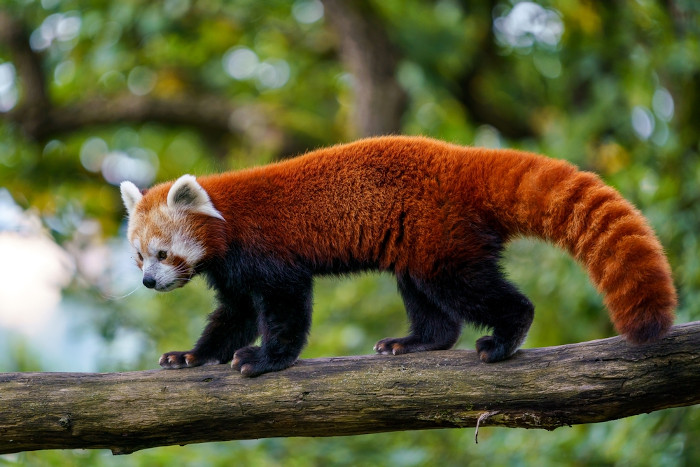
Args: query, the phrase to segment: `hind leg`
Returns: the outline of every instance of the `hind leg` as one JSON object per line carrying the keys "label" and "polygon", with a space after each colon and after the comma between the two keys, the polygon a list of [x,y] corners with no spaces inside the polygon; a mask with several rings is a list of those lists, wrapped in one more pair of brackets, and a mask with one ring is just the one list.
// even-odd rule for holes
{"label": "hind leg", "polygon": [[398,287],[406,308],[410,323],[410,334],[402,338],[388,338],[380,340],[373,349],[380,354],[400,354],[430,350],[442,350],[451,348],[460,336],[463,321],[461,317],[448,309],[441,307],[435,302],[423,291],[419,287],[415,281],[406,275],[398,278]]}
{"label": "hind leg", "polygon": [[521,293],[515,286],[503,278],[499,271],[499,276],[481,295],[481,306],[475,309],[476,313],[468,318],[478,325],[484,325],[493,329],[492,335],[484,336],[477,340],[476,347],[480,360],[489,363],[505,359],[512,355],[524,341],[534,316],[534,307],[528,298]]}
{"label": "hind leg", "polygon": [[497,264],[488,262],[462,269],[459,274],[445,275],[429,282],[405,278],[399,281],[399,289],[404,299],[411,324],[411,335],[400,339],[383,339],[374,348],[380,353],[404,353],[423,350],[448,349],[457,341],[464,321],[493,329],[493,334],[477,339],[476,348],[480,359],[485,362],[494,362],[505,359],[512,355],[524,341],[534,316],[534,308],[531,302],[512,284],[505,279]]}
{"label": "hind leg", "polygon": [[449,310],[463,319],[476,325],[493,329],[492,335],[483,337],[477,340],[476,347],[480,359],[485,362],[495,362],[507,358],[513,354],[524,341],[534,315],[534,308],[531,302],[512,284],[505,279],[497,263],[489,261],[473,264],[454,275],[445,277],[440,282],[434,282],[440,287],[433,287],[429,295],[442,309]]}

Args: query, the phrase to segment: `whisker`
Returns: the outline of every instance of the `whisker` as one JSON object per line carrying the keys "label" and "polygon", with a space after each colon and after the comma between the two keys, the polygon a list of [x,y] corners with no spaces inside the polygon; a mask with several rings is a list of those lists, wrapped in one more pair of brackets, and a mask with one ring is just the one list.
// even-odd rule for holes
{"label": "whisker", "polygon": [[137,285],[133,290],[124,295],[119,296],[115,295],[109,295],[102,293],[101,295],[103,299],[108,300],[120,300],[125,298],[131,295],[137,291],[140,287],[140,285]]}

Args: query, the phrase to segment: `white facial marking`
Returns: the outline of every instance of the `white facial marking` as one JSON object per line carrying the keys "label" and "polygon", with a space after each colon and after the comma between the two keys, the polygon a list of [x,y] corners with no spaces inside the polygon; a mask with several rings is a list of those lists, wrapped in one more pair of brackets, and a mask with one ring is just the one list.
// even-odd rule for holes
{"label": "white facial marking", "polygon": [[147,252],[149,256],[156,257],[159,251],[166,251],[169,249],[166,243],[160,239],[155,237],[150,239],[147,248]]}
{"label": "white facial marking", "polygon": [[173,241],[171,249],[173,254],[182,258],[189,264],[195,264],[205,255],[205,250],[203,246],[196,241],[181,232],[177,232],[173,237]]}
{"label": "white facial marking", "polygon": [[138,251],[136,252],[141,252],[141,246],[140,239],[136,238],[137,239],[134,239],[133,244],[134,248]]}
{"label": "white facial marking", "polygon": [[172,229],[173,233],[171,239],[170,249],[174,255],[181,257],[190,265],[195,264],[204,257],[205,251],[204,246],[198,241],[194,237],[188,230],[188,222],[187,215],[178,209],[174,209],[166,205],[159,208],[163,215],[171,219],[175,227]]}

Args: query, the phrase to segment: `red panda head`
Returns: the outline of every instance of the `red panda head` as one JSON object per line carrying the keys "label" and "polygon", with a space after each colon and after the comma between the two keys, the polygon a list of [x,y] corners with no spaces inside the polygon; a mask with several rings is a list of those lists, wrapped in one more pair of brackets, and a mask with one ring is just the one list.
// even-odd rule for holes
{"label": "red panda head", "polygon": [[168,291],[185,285],[194,275],[197,265],[206,255],[205,244],[197,227],[195,215],[202,215],[224,220],[223,216],[213,205],[207,193],[191,175],[183,175],[168,188],[164,185],[153,188],[144,195],[133,183],[126,181],[121,184],[121,194],[129,216],[127,237],[134,248],[137,265],[143,270],[143,282],[146,287],[161,291]]}

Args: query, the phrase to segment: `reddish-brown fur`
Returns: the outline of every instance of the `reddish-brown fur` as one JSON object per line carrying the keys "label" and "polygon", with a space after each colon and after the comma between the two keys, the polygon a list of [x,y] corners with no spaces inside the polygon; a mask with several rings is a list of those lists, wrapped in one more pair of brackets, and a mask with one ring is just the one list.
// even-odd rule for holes
{"label": "reddish-brown fur", "polygon": [[[321,149],[293,159],[257,168],[197,178],[227,222],[202,215],[191,216],[194,230],[206,246],[208,258],[225,252],[229,244],[238,242],[263,255],[269,254],[291,265],[301,256],[322,270],[334,271],[334,263],[364,265],[429,279],[456,265],[496,254],[482,232],[492,232],[503,241],[519,235],[533,235],[556,243],[585,265],[595,285],[601,291],[616,329],[633,342],[642,343],[662,336],[672,323],[676,299],[670,268],[660,243],[642,215],[615,190],[605,185],[595,174],[579,171],[569,163],[519,151],[469,148],[420,137],[382,137]],[[171,182],[150,189],[138,208],[145,210],[164,202]]]}

